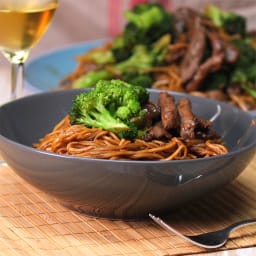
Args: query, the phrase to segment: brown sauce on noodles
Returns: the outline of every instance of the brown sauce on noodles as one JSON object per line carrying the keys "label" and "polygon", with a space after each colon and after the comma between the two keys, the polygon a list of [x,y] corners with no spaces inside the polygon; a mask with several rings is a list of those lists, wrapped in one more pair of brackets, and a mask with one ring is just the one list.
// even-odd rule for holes
{"label": "brown sauce on noodles", "polygon": [[190,141],[190,143],[186,143],[182,138],[174,137],[164,141],[160,140],[145,141],[141,139],[136,139],[133,141],[118,138],[114,133],[98,128],[90,128],[80,125],[70,125],[69,116],[67,116],[54,127],[53,131],[49,133],[36,144],[33,145],[38,149],[45,150],[51,152],[82,157],[117,160],[117,159],[140,160],[181,160],[215,156],[225,154],[228,152],[227,148],[222,144],[220,140],[205,140],[207,141],[198,140]]}

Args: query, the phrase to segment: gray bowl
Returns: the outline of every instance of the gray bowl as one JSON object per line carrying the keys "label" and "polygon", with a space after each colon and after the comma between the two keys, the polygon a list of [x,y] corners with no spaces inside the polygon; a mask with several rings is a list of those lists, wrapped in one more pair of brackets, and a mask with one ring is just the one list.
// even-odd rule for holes
{"label": "gray bowl", "polygon": [[[171,93],[177,98],[182,96],[189,97],[192,102],[193,112],[201,117],[209,119],[214,118],[214,128],[221,135],[231,153],[221,156],[201,159],[166,161],[142,161],[108,160],[90,159],[56,154],[33,149],[31,145],[52,129],[55,124],[69,112],[72,98],[82,90],[67,90],[69,91],[48,92],[26,97],[4,105],[0,107],[0,153],[11,168],[26,181],[39,189],[53,196],[62,204],[72,209],[92,215],[111,218],[138,218],[145,217],[148,213],[163,214],[182,206],[187,202],[220,188],[231,181],[239,175],[249,163],[256,151],[256,128],[251,115],[228,105],[205,99],[176,93]],[[149,90],[153,101],[157,99],[159,91]]]}

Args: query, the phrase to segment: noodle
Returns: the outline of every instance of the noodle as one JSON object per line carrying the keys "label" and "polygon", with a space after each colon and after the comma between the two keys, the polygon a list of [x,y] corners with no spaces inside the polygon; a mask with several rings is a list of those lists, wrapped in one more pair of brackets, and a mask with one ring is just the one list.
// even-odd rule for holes
{"label": "noodle", "polygon": [[[158,67],[154,67],[150,69],[151,72],[155,74],[155,81],[152,86],[153,88],[157,89],[175,91],[180,92],[184,92],[183,86],[182,83],[181,78],[178,73],[178,67],[175,65],[169,65],[171,66]],[[160,72],[160,76],[159,74]],[[162,76],[161,74],[162,72]]]}
{"label": "noodle", "polygon": [[117,159],[140,160],[169,160],[192,159],[200,157],[207,157],[215,155],[219,155],[227,153],[227,149],[223,145],[216,142],[207,141],[203,144],[202,142],[190,145],[185,143],[182,139],[175,137],[172,138],[167,141],[154,140],[149,142],[139,139],[132,141],[124,139],[121,139],[111,132],[98,128],[90,128],[80,125],[71,125],[68,115],[54,127],[53,131],[45,135],[38,143],[33,145],[35,148],[61,154],[92,158],[119,160]]}

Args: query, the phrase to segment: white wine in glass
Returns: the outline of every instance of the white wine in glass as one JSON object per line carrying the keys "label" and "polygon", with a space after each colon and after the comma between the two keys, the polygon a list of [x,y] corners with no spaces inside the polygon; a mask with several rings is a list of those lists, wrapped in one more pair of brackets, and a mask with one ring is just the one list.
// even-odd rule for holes
{"label": "white wine in glass", "polygon": [[58,4],[58,0],[0,0],[0,50],[10,62],[12,67],[11,74],[11,100],[22,96],[23,86],[23,71],[24,63],[28,57],[30,49],[36,44],[46,31],[51,21]]}

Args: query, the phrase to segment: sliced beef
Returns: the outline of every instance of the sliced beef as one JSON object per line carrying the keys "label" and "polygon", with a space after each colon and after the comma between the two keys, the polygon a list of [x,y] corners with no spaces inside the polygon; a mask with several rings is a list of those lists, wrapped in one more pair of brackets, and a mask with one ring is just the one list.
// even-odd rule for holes
{"label": "sliced beef", "polygon": [[207,76],[210,73],[216,71],[220,68],[220,66],[223,61],[223,59],[224,55],[220,55],[215,55],[208,59],[201,65],[191,81],[186,85],[186,91],[189,92],[195,91],[199,90],[204,80]]}
{"label": "sliced beef", "polygon": [[[187,16],[188,12],[194,11],[188,8],[184,7],[181,7],[177,9],[173,12],[173,28],[175,36],[175,41],[180,41],[179,35],[184,35],[186,31],[187,21]],[[183,37],[182,40],[184,39]]]}
{"label": "sliced beef", "polygon": [[189,92],[195,91],[199,90],[204,80],[207,76],[207,75],[220,69],[225,59],[225,55],[224,44],[222,39],[219,34],[220,33],[214,32],[207,32],[207,35],[210,41],[212,49],[212,53],[210,57],[202,64],[199,67],[197,71],[191,80],[186,86],[186,91]]}
{"label": "sliced beef", "polygon": [[151,102],[149,102],[143,106],[142,109],[143,110],[145,111],[145,115],[143,116],[140,115],[132,118],[131,121],[141,128],[148,128],[152,126],[154,122],[160,120],[161,115],[160,110],[160,106]]}
{"label": "sliced beef", "polygon": [[154,102],[150,102],[143,106],[143,110],[147,111],[146,112],[143,118],[143,125],[144,127],[148,127],[152,126],[152,124],[155,120],[159,120],[161,115],[161,113],[160,106],[156,104],[152,103]]}
{"label": "sliced beef", "polygon": [[211,128],[212,123],[211,121],[200,118],[193,114],[192,109],[191,103],[189,98],[180,98],[177,105],[173,96],[165,92],[160,92],[159,97],[159,103],[161,111],[161,114],[159,118],[156,117],[150,120],[152,121],[152,125],[147,127],[142,126],[147,129],[147,133],[141,137],[144,141],[149,141],[161,139],[168,140],[173,137],[179,137],[187,142],[191,141],[200,140],[215,139],[219,138],[217,134]]}
{"label": "sliced beef", "polygon": [[207,129],[197,129],[196,132],[196,137],[197,139],[201,139],[205,141],[206,140],[216,140],[220,138],[220,137],[217,133],[217,132],[213,130],[208,127]]}
{"label": "sliced beef", "polygon": [[168,139],[172,138],[172,135],[165,129],[160,125],[162,124],[157,124],[150,128],[146,135],[143,136],[143,139],[146,141],[151,141],[155,139]]}
{"label": "sliced beef", "polygon": [[161,119],[163,128],[167,130],[174,129],[175,129],[178,127],[177,108],[176,110],[175,100],[173,96],[165,92],[161,92],[159,95],[159,103],[161,111]]}
{"label": "sliced beef", "polygon": [[189,8],[184,7],[177,10],[174,15],[179,22],[176,24],[182,24],[186,27],[188,42],[188,47],[184,57],[181,62],[180,67],[180,72],[182,83],[185,83],[189,81],[195,73],[199,66],[203,57],[204,52],[206,43],[205,36],[205,31],[204,27],[201,22],[202,20],[201,16],[193,10]]}
{"label": "sliced beef", "polygon": [[181,98],[178,103],[178,111],[180,118],[180,135],[184,140],[199,139],[211,139],[216,138],[217,134],[210,129],[212,122],[198,117],[192,113],[191,103],[189,99],[187,98]]}
{"label": "sliced beef", "polygon": [[203,84],[204,79],[211,73],[217,71],[221,69],[225,63],[234,64],[237,60],[240,54],[239,50],[236,46],[225,40],[223,38],[219,31],[213,29],[211,30],[207,30],[206,33],[211,45],[212,53],[210,57],[203,62],[195,73],[191,80],[187,83],[186,87],[186,91],[189,92],[200,90],[200,88]]}
{"label": "sliced beef", "polygon": [[195,137],[195,128],[197,123],[196,118],[193,114],[191,108],[191,104],[189,99],[187,98],[181,98],[179,101],[177,106],[180,119],[180,136],[184,139],[194,139]]}

